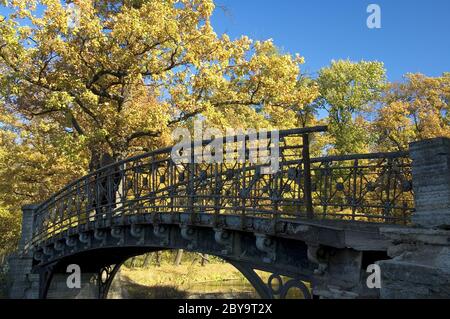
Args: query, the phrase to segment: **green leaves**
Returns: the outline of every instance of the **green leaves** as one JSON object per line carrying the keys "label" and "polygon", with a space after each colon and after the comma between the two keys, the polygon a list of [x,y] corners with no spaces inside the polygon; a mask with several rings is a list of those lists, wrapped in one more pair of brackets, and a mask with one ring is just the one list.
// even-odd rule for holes
{"label": "green leaves", "polygon": [[319,87],[320,97],[316,102],[318,106],[327,110],[329,114],[330,133],[334,140],[334,152],[342,154],[347,153],[354,153],[366,151],[370,141],[369,132],[369,125],[364,117],[371,112],[374,105],[380,98],[382,93],[386,86],[386,81],[385,70],[383,64],[379,62],[353,62],[346,60],[332,61],[331,66],[321,69],[317,80]]}

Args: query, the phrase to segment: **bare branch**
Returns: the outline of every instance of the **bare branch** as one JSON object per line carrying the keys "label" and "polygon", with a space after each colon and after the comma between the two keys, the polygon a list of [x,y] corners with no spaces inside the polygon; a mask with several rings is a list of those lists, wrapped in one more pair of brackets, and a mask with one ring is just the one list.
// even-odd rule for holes
{"label": "bare branch", "polygon": [[189,113],[186,113],[176,119],[172,120],[168,122],[168,126],[171,126],[187,120],[194,116],[198,115],[204,111],[204,109],[200,109]]}

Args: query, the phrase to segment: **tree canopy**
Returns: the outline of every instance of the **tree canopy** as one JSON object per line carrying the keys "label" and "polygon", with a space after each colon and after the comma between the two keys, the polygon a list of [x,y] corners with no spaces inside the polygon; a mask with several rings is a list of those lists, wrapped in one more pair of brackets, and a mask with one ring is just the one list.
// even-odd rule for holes
{"label": "tree canopy", "polygon": [[333,139],[333,148],[335,152],[342,154],[354,153],[368,151],[368,143],[370,139],[368,128],[369,126],[364,115],[371,111],[374,103],[379,100],[386,85],[386,79],[384,65],[379,62],[369,62],[363,61],[356,63],[346,60],[333,61],[330,66],[320,70],[317,80],[320,91],[320,96],[318,99],[318,105],[327,110],[329,121],[329,129]]}
{"label": "tree canopy", "polygon": [[271,41],[255,42],[244,36],[232,41],[227,35],[217,36],[209,22],[214,6],[211,0],[99,1],[74,1],[78,9],[76,17],[72,17],[72,7],[58,0],[34,1],[16,0],[9,6],[15,9],[9,17],[2,17],[0,55],[2,61],[5,104],[14,112],[28,118],[45,117],[58,124],[61,130],[72,134],[82,141],[95,159],[100,151],[109,152],[116,158],[125,157],[136,140],[148,137],[163,143],[169,128],[185,123],[200,114],[210,123],[219,126],[245,126],[265,123],[261,107],[270,115],[293,104],[308,103],[315,95],[316,90],[299,82],[299,67],[304,58],[280,53]]}
{"label": "tree canopy", "polygon": [[450,137],[450,73],[445,73],[439,77],[428,77],[422,74],[407,74],[405,83],[394,83],[390,84],[383,99],[383,103],[378,112],[377,118],[375,122],[375,130],[378,135],[378,145],[385,150],[407,149],[409,143],[414,141],[436,137]]}

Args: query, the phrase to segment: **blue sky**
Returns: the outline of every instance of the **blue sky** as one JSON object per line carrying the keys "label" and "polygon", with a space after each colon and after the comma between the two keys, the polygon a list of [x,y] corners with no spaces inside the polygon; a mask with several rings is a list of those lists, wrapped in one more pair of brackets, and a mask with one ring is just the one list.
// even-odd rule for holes
{"label": "blue sky", "polygon": [[[450,72],[450,0],[297,0],[216,0],[216,8],[212,20],[213,26],[218,34],[226,32],[233,38],[245,35],[258,40],[272,39],[284,52],[299,53],[307,59],[302,71],[314,75],[322,67],[329,65],[332,59],[377,60],[385,63],[389,80],[394,81],[401,80],[403,74],[410,72],[420,72],[430,76],[438,76],[444,72]],[[378,4],[381,8],[381,29],[367,29],[366,21],[369,14],[365,11],[370,3]],[[0,7],[0,15],[5,10]]]}
{"label": "blue sky", "polygon": [[[401,80],[403,74],[410,72],[420,72],[430,76],[437,76],[450,69],[450,0],[340,0],[216,0],[217,7],[212,20],[213,25],[217,33],[227,32],[233,39],[244,34],[252,38],[261,40],[270,38],[286,52],[299,53],[307,59],[302,71],[313,75],[322,67],[328,65],[332,59],[375,60],[384,62],[391,82]],[[366,21],[369,14],[365,11],[370,3],[378,4],[381,8],[381,29],[367,29]]]}

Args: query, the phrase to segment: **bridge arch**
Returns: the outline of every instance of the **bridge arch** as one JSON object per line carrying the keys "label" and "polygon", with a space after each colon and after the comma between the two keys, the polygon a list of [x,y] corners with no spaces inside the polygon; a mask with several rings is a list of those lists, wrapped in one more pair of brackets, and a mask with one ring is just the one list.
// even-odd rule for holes
{"label": "bridge arch", "polygon": [[[278,280],[281,274],[293,278],[289,285],[300,288],[306,296],[310,296],[301,281],[312,281],[315,265],[308,258],[308,246],[304,243],[296,240],[233,230],[226,230],[209,227],[195,227],[177,224],[141,224],[137,226],[133,224],[122,224],[120,232],[114,227],[107,229],[102,229],[103,235],[96,234],[96,230],[79,233],[74,233],[48,242],[45,248],[36,250],[35,259],[39,262],[34,268],[43,274],[41,298],[46,298],[50,287],[55,287],[60,295],[64,289],[65,281],[68,275],[66,272],[67,266],[74,263],[80,266],[85,281],[90,281],[96,285],[97,297],[106,298],[111,283],[117,271],[126,259],[146,253],[171,249],[182,249],[206,254],[219,257],[232,265],[243,274],[262,298],[273,298],[285,292],[273,289],[256,274],[255,270],[261,270],[269,272]],[[54,277],[58,285],[52,284]]]}

